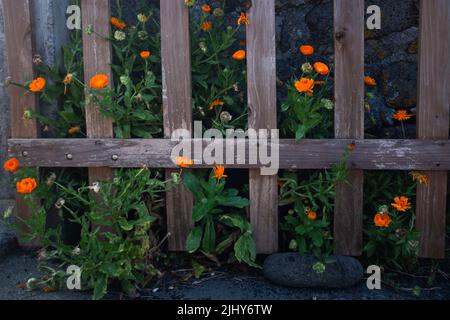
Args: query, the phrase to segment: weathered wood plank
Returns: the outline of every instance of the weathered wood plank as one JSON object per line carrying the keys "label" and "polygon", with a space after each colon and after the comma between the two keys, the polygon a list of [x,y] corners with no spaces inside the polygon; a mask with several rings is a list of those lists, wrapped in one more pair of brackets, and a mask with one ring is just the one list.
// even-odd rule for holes
{"label": "weathered wood plank", "polygon": [[[450,2],[446,0],[428,0],[421,2],[420,30],[419,47],[418,107],[417,122],[417,135],[419,139],[448,139],[449,129],[450,83],[450,65],[449,61],[450,43]],[[445,258],[445,230],[446,204],[448,176],[446,171],[440,172],[425,172],[429,177],[429,185],[419,185],[417,189],[416,209],[417,217],[417,228],[421,232],[420,241],[420,256],[426,258]]]}
{"label": "weathered wood plank", "polygon": [[[92,25],[95,32],[91,34],[83,33],[83,46],[84,76],[86,84],[96,74],[105,74],[109,76],[111,87],[112,83],[112,74],[111,70],[112,56],[112,51],[110,42],[104,38],[109,38],[110,32],[110,13],[109,0],[82,0],[81,3],[83,27]],[[113,127],[112,120],[102,115],[98,106],[89,102],[86,106],[86,116],[87,136],[90,138],[113,138]],[[89,177],[90,183],[107,180],[113,177],[112,169],[105,167],[96,167],[94,168],[89,168]],[[76,152],[72,154],[76,156]]]}
{"label": "weathered wood plank", "polygon": [[[336,102],[335,113],[335,138],[351,138],[360,139],[364,138],[364,5],[364,0],[354,0],[350,1],[334,0],[335,64],[335,98]],[[363,184],[363,172],[359,170],[350,171],[348,179],[349,185],[342,183],[337,185],[334,215],[334,234],[337,254],[359,256],[362,251],[362,222],[363,200],[362,194]]]}
{"label": "weathered wood plank", "polygon": [[[6,50],[7,54],[9,74],[13,82],[21,84],[33,80],[35,74],[33,64],[33,52],[34,48],[33,41],[31,19],[31,4],[29,0],[3,0],[5,31],[7,46]],[[34,138],[38,137],[38,125],[36,119],[28,120],[23,117],[24,111],[28,109],[37,110],[38,104],[37,95],[27,92],[27,90],[14,85],[10,85],[9,89],[11,124],[11,134],[13,138]],[[16,195],[16,211],[18,216],[22,219],[27,219],[33,213],[24,202],[21,196]],[[21,231],[28,232],[26,226],[21,224]],[[23,244],[33,246],[38,244],[38,240],[30,244]]]}
{"label": "weathered wood plank", "polygon": [[[247,84],[248,90],[249,128],[258,129],[276,129],[277,125],[276,96],[276,55],[275,32],[275,0],[259,0],[254,1],[249,13],[250,24],[247,28],[247,73],[248,77]],[[250,190],[250,218],[252,225],[258,253],[269,254],[278,251],[278,198],[277,175],[261,175],[259,170],[250,170],[249,192]]]}
{"label": "weathered wood plank", "polygon": [[[163,88],[164,130],[166,137],[170,137],[173,131],[177,129],[186,129],[192,131],[192,100],[191,67],[189,26],[189,11],[182,0],[160,0],[162,68]],[[193,196],[184,186],[181,185],[167,192],[166,199],[167,225],[171,236],[169,240],[169,249],[173,251],[184,251],[186,238],[193,226],[192,218]],[[168,170],[166,174],[169,178],[172,171]]]}
{"label": "weathered wood plank", "polygon": [[[280,160],[279,165],[280,169],[321,169],[330,168],[333,163],[337,163],[348,144],[354,142],[356,147],[349,160],[349,167],[354,169],[375,170],[424,170],[441,171],[450,169],[450,140],[369,140],[335,139],[305,140],[299,141],[282,139],[279,145]],[[10,139],[9,144],[9,155],[17,157],[24,166],[55,167],[100,167],[105,166],[114,168],[131,167],[177,168],[170,158],[172,149],[178,144],[168,139],[135,140],[101,139]],[[237,165],[237,153],[233,164],[225,164],[230,168],[260,168],[260,164],[248,164],[248,157],[245,157],[247,165]],[[193,168],[211,167],[197,162]],[[67,159],[66,154],[74,155],[71,161]],[[203,149],[212,142],[203,142]],[[28,157],[22,156],[25,150]],[[248,143],[245,150],[248,154]],[[224,145],[224,155],[227,150]],[[113,159],[116,154],[118,160]]]}

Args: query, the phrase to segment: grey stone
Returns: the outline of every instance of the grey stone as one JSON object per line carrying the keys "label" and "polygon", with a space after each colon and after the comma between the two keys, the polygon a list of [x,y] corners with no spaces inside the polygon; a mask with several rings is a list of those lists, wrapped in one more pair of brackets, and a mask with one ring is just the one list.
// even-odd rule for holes
{"label": "grey stone", "polygon": [[301,255],[297,253],[278,253],[270,256],[264,261],[264,276],[269,280],[277,284],[290,287],[307,288],[347,288],[355,285],[360,282],[363,276],[363,268],[359,261],[351,257],[335,256],[329,257],[333,262],[325,265],[325,270],[322,274],[313,270],[313,266],[320,261],[311,254]]}

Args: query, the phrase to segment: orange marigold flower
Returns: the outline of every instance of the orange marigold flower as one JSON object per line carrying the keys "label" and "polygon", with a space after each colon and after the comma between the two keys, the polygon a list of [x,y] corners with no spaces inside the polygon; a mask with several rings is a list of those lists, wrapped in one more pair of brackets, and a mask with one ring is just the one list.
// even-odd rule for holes
{"label": "orange marigold flower", "polygon": [[151,56],[151,52],[149,51],[144,51],[140,52],[140,57],[143,59],[147,59]]}
{"label": "orange marigold flower", "polygon": [[365,76],[364,79],[364,81],[365,85],[370,86],[376,86],[376,80],[373,78],[369,76]]}
{"label": "orange marigold flower", "polygon": [[386,228],[390,226],[391,220],[390,216],[386,213],[377,213],[374,218],[374,222],[375,226],[379,227],[383,227]]}
{"label": "orange marigold flower", "polygon": [[76,127],[72,127],[68,129],[68,133],[72,135],[77,134],[79,131],[80,133],[80,126],[74,126]]}
{"label": "orange marigold flower", "polygon": [[244,60],[246,57],[246,51],[244,50],[239,50],[235,52],[232,56],[232,58],[238,61]]}
{"label": "orange marigold flower", "polygon": [[237,24],[240,25],[244,24],[245,25],[249,25],[250,23],[250,21],[248,17],[245,12],[241,12],[241,13],[237,21]]}
{"label": "orange marigold flower", "polygon": [[37,186],[37,183],[35,179],[33,178],[26,178],[17,182],[16,185],[17,192],[21,194],[28,194],[32,193]]}
{"label": "orange marigold flower", "polygon": [[314,211],[308,211],[307,214],[308,219],[311,221],[315,221],[317,218],[317,213]]}
{"label": "orange marigold flower", "polygon": [[38,77],[29,84],[29,90],[32,92],[40,92],[44,89],[46,85],[46,81],[44,78],[40,77]]}
{"label": "orange marigold flower", "polygon": [[314,64],[314,68],[317,73],[321,75],[327,75],[329,72],[330,71],[328,66],[325,64],[321,62],[317,62],[315,63]]}
{"label": "orange marigold flower", "polygon": [[73,74],[69,73],[65,76],[65,77],[63,81],[64,84],[67,85],[71,83],[73,79]]}
{"label": "orange marigold flower", "polygon": [[108,86],[109,82],[109,78],[107,75],[103,74],[97,74],[90,79],[90,87],[94,89],[102,89]]}
{"label": "orange marigold flower", "polygon": [[204,21],[201,25],[201,29],[205,32],[207,32],[212,29],[213,23],[210,21]]}
{"label": "orange marigold flower", "polygon": [[122,21],[115,17],[111,17],[110,21],[112,25],[116,27],[118,29],[122,30],[126,28],[126,24]]}
{"label": "orange marigold flower", "polygon": [[419,172],[415,171],[411,171],[413,172],[410,172],[411,177],[412,175],[413,181],[417,181],[421,184],[427,185],[428,183],[428,176]]}
{"label": "orange marigold flower", "polygon": [[223,106],[224,104],[224,102],[219,99],[218,99],[214,101],[209,104],[209,110],[212,110],[214,107],[219,106]]}
{"label": "orange marigold flower", "polygon": [[190,159],[186,157],[184,157],[178,156],[180,157],[176,157],[176,164],[181,168],[188,168],[193,165],[193,160]]}
{"label": "orange marigold flower", "polygon": [[412,115],[407,112],[407,110],[399,110],[393,115],[393,119],[400,121],[410,120],[413,115]]}
{"label": "orange marigold flower", "polygon": [[303,55],[308,56],[313,54],[314,52],[314,47],[309,45],[303,45],[299,47],[299,50]]}
{"label": "orange marigold flower", "polygon": [[211,6],[206,4],[202,6],[201,9],[203,11],[208,13],[211,12]]}
{"label": "orange marigold flower", "polygon": [[408,198],[403,196],[399,196],[394,198],[394,203],[391,204],[391,206],[397,209],[397,211],[401,212],[405,212],[407,210],[411,208],[411,205]]}
{"label": "orange marigold flower", "polygon": [[314,87],[314,80],[309,78],[301,78],[300,80],[296,81],[294,85],[298,92],[312,92],[312,90]]}
{"label": "orange marigold flower", "polygon": [[349,143],[347,146],[347,150],[349,151],[353,151],[354,150],[356,146],[355,147],[355,143]]}
{"label": "orange marigold flower", "polygon": [[215,166],[213,170],[214,170],[214,178],[218,179],[219,180],[228,176],[224,175],[225,169],[226,168],[222,165],[218,165],[216,166]]}
{"label": "orange marigold flower", "polygon": [[7,171],[11,173],[13,173],[17,171],[19,169],[20,165],[19,160],[15,158],[11,158],[4,163],[3,168]]}

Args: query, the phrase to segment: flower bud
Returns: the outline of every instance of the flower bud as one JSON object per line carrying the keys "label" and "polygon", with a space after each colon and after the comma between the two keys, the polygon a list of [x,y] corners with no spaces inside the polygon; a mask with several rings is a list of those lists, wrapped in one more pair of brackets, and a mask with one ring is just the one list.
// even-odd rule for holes
{"label": "flower bud", "polygon": [[225,111],[223,111],[220,115],[220,119],[223,124],[227,124],[228,123],[232,120],[232,116],[229,112]]}
{"label": "flower bud", "polygon": [[122,41],[126,39],[126,34],[124,32],[117,30],[114,34],[114,38],[118,41]]}

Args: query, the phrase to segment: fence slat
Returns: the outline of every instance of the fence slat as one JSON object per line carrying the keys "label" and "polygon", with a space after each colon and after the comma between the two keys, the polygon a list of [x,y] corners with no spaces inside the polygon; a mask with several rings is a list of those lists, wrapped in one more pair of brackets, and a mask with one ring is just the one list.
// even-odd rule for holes
{"label": "fence slat", "polygon": [[[247,31],[247,63],[248,85],[249,128],[258,129],[276,129],[277,125],[276,98],[276,54],[275,31],[275,0],[255,0],[249,11],[250,24]],[[261,176],[259,170],[250,170],[249,180],[250,200],[250,216],[258,253],[269,254],[278,251],[278,198],[277,175],[269,176]]]}
{"label": "fence slat", "polygon": [[[192,131],[192,100],[191,67],[189,26],[189,11],[182,0],[160,0],[161,26],[161,38],[163,90],[164,128],[165,135],[168,139],[175,129],[186,129]],[[193,226],[192,217],[193,195],[181,184],[167,192],[166,197],[167,226],[171,236],[169,240],[169,249],[173,251],[184,251],[186,238]],[[167,170],[165,174],[169,177],[173,171]]]}
{"label": "fence slat", "polygon": [[[22,84],[33,79],[35,75],[33,64],[33,42],[31,24],[31,4],[29,0],[3,0],[5,31],[7,43],[7,51],[9,71],[9,75],[14,82]],[[36,120],[25,120],[23,116],[26,109],[37,110],[38,102],[37,95],[28,93],[24,89],[10,84],[9,88],[11,120],[11,134],[13,138],[34,138],[38,137],[38,126]],[[16,211],[18,216],[22,219],[27,219],[32,213],[21,197],[17,195],[16,200]],[[27,229],[22,223],[21,229],[26,232]],[[28,245],[36,245],[37,241],[30,244]]]}
{"label": "fence slat", "polygon": [[[83,31],[83,48],[84,74],[85,82],[89,84],[89,79],[96,74],[105,74],[109,76],[111,87],[112,83],[112,74],[111,70],[112,56],[112,51],[110,42],[104,38],[110,36],[110,13],[109,0],[82,0],[81,2],[83,27],[92,25],[95,32],[90,35]],[[86,105],[86,118],[87,134],[88,138],[113,138],[113,127],[112,120],[102,115],[99,109],[95,104],[90,103]],[[89,177],[90,183],[111,179],[113,175],[111,168],[102,167],[104,168],[89,168]]]}
{"label": "fence slat", "polygon": [[[449,127],[450,85],[450,65],[449,61],[450,43],[450,2],[446,0],[421,0],[420,30],[418,96],[417,133],[418,139],[448,139]],[[445,258],[445,227],[447,186],[448,180],[446,171],[441,172],[425,172],[429,177],[428,185],[419,185],[417,189],[416,209],[417,217],[417,228],[421,232],[420,241],[420,256],[426,258]]]}
{"label": "fence slat", "polygon": [[[335,64],[335,98],[336,102],[335,115],[335,138],[347,138],[364,139],[364,85],[363,81],[364,75],[364,0],[354,0],[350,1],[334,0]],[[334,234],[336,245],[335,253],[343,255],[360,255],[362,250],[363,173],[361,170],[350,170],[348,178],[349,184],[342,183],[336,186],[336,194],[334,220]]]}

